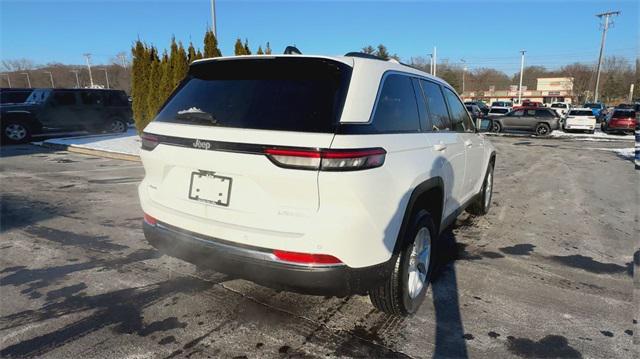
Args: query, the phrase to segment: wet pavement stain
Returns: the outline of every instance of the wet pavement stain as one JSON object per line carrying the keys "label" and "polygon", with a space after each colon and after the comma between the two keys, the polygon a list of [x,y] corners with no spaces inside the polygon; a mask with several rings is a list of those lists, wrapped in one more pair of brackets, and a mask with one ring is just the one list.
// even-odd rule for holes
{"label": "wet pavement stain", "polygon": [[158,344],[163,345],[169,344],[171,343],[175,343],[176,341],[175,337],[173,336],[169,336],[162,338],[158,343]]}
{"label": "wet pavement stain", "polygon": [[595,261],[593,258],[581,255],[570,255],[568,256],[551,256],[549,259],[570,267],[581,269],[592,273],[603,274],[610,274],[623,273],[627,272],[627,268],[624,266],[612,263],[606,263]]}
{"label": "wet pavement stain", "polygon": [[600,331],[601,334],[607,337],[612,337],[615,335],[612,332],[608,331]]}
{"label": "wet pavement stain", "polygon": [[630,336],[633,336],[633,331],[631,330],[626,330],[624,331],[625,333],[626,334]]}
{"label": "wet pavement stain", "polygon": [[474,336],[472,334],[468,333],[466,335],[465,333],[462,337],[466,340],[473,340],[474,338]]}
{"label": "wet pavement stain", "polygon": [[508,338],[507,347],[509,351],[518,356],[529,358],[553,358],[557,357],[568,358],[582,358],[582,354],[580,352],[568,345],[568,341],[565,337],[557,335],[549,335],[538,341],[534,341],[526,338],[515,338],[512,336],[506,337]]}
{"label": "wet pavement stain", "polygon": [[493,331],[491,331],[486,334],[491,338],[495,339],[501,336],[497,333]]}
{"label": "wet pavement stain", "polygon": [[506,254],[513,255],[530,255],[533,250],[535,247],[535,245],[529,244],[517,244],[517,245],[506,247],[499,248],[500,251]]}

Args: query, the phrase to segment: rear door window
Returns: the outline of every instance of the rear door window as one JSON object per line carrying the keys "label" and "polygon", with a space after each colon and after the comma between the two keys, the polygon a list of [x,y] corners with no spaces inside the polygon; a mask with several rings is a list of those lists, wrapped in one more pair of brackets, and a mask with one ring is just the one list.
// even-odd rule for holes
{"label": "rear door window", "polygon": [[84,91],[80,93],[80,98],[83,105],[101,105],[103,101],[101,94],[95,91]]}
{"label": "rear door window", "polygon": [[437,84],[430,81],[422,80],[420,81],[427,106],[429,117],[433,127],[432,129],[443,131],[449,131],[451,127],[450,126],[449,114],[447,108],[441,89],[440,85]]}
{"label": "rear door window", "polygon": [[378,97],[374,115],[372,120],[372,124],[378,132],[420,132],[418,108],[412,82],[410,77],[398,74],[392,74],[386,76]]}
{"label": "rear door window", "polygon": [[450,114],[453,130],[457,132],[469,132],[474,130],[473,123],[467,112],[457,96],[454,92],[447,88],[444,88],[445,95],[449,106]]}
{"label": "rear door window", "polygon": [[53,93],[53,100],[57,105],[62,106],[69,106],[76,105],[76,100],[75,93],[70,91],[57,91]]}
{"label": "rear door window", "polygon": [[192,65],[187,76],[158,114],[154,121],[211,126],[305,132],[333,132],[338,123],[351,74],[351,68],[339,62],[322,59],[276,58],[274,59],[251,59],[204,62]]}
{"label": "rear door window", "polygon": [[535,116],[538,117],[554,117],[552,113],[547,110],[535,110]]}
{"label": "rear door window", "polygon": [[105,101],[105,105],[108,106],[128,106],[128,100],[125,93],[124,92],[116,91],[109,91],[104,94],[106,98]]}

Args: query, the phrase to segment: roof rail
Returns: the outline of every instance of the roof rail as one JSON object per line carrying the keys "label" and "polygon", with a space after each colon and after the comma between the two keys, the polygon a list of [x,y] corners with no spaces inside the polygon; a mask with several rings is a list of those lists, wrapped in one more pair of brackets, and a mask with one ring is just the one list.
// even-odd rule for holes
{"label": "roof rail", "polygon": [[379,57],[372,54],[365,53],[361,52],[349,52],[344,55],[346,57],[355,57],[373,59],[382,61],[386,61],[385,60]]}

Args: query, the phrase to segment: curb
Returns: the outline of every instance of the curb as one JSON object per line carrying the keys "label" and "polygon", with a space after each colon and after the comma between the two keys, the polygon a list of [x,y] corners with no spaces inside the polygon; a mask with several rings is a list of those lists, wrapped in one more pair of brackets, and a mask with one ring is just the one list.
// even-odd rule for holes
{"label": "curb", "polygon": [[141,161],[139,156],[135,155],[114,152],[108,151],[91,149],[87,148],[68,145],[49,143],[45,141],[39,143],[40,146],[53,149],[60,150],[94,156],[114,159],[132,161],[137,162]]}

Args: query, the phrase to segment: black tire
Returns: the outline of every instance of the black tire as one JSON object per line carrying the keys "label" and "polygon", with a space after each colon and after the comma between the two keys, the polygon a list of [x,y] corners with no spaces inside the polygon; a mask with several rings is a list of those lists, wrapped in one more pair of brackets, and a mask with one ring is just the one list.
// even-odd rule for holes
{"label": "black tire", "polygon": [[[411,223],[401,243],[401,250],[392,259],[394,264],[389,278],[380,286],[369,291],[369,297],[374,307],[381,311],[392,315],[407,316],[415,313],[424,300],[432,275],[435,264],[435,258],[433,251],[437,238],[431,215],[425,210],[420,210],[412,219]],[[415,247],[414,242],[417,237],[418,233],[428,234],[430,243],[428,254],[428,265],[417,265],[417,270],[425,276],[420,289],[409,285],[410,274],[414,275],[410,278],[416,278],[417,272],[412,272],[410,267],[417,261],[412,256]]]}
{"label": "black tire", "polygon": [[502,128],[501,124],[497,121],[492,121],[491,126],[491,131],[497,133],[498,133],[502,132]]}
{"label": "black tire", "polygon": [[112,118],[107,121],[105,128],[106,131],[110,133],[121,133],[126,132],[128,127],[127,122],[119,118]]}
{"label": "black tire", "polygon": [[551,130],[549,125],[545,123],[540,123],[536,126],[535,131],[536,135],[541,136],[546,136],[550,134]]}
{"label": "black tire", "polygon": [[31,139],[33,130],[32,131],[32,127],[27,122],[18,120],[7,120],[3,121],[1,130],[2,132],[2,142],[6,144],[16,144],[28,142]]}
{"label": "black tire", "polygon": [[587,132],[590,134],[595,134],[595,130],[591,130]]}
{"label": "black tire", "polygon": [[471,214],[475,215],[480,216],[486,215],[489,211],[491,204],[492,195],[493,187],[493,179],[494,165],[493,163],[489,163],[488,169],[487,169],[481,190],[477,197],[475,201],[467,207],[466,211]]}

